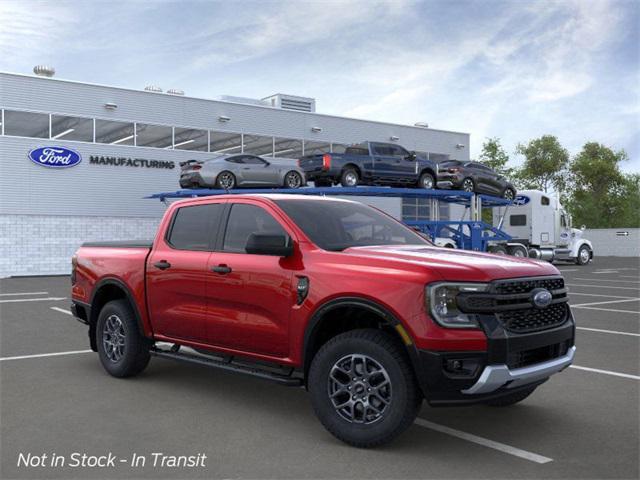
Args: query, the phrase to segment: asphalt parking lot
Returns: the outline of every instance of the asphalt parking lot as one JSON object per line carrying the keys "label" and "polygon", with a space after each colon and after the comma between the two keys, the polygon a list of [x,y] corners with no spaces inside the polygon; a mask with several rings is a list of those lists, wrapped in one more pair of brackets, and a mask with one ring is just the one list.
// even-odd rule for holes
{"label": "asphalt parking lot", "polygon": [[[598,258],[587,267],[558,264],[568,284],[577,324],[577,355],[574,365],[541,386],[535,394],[521,404],[504,409],[481,406],[437,409],[424,406],[415,425],[390,446],[373,450],[352,449],[333,438],[316,419],[304,389],[288,388],[245,376],[153,358],[150,367],[138,378],[121,380],[110,377],[103,370],[95,353],[88,353],[87,329],[69,316],[69,277],[12,278],[0,280],[0,421],[2,478],[519,478],[639,478],[640,371],[640,263],[638,258]],[[17,466],[20,454],[68,456],[75,452],[106,456],[109,452],[128,460],[134,454],[148,457],[146,467],[135,467],[129,462],[103,468],[39,467]],[[149,460],[153,452],[174,455],[206,454],[205,466],[152,468]]]}

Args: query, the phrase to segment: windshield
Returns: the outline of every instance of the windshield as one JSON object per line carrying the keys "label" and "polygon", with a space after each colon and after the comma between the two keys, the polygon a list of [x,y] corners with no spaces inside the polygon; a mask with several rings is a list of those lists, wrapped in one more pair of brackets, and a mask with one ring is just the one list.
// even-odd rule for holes
{"label": "windshield", "polygon": [[396,220],[371,207],[357,203],[330,200],[292,199],[274,201],[278,206],[299,226],[312,242],[322,249],[333,251],[340,251],[350,247],[382,245],[431,245],[430,242]]}

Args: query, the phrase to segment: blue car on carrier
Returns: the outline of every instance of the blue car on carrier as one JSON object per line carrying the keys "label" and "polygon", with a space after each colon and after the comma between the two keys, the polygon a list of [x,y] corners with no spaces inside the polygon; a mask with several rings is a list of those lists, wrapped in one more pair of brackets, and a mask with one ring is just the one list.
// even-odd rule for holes
{"label": "blue car on carrier", "polygon": [[353,187],[359,185],[385,185],[401,187],[414,187],[428,189],[436,188],[438,170],[437,163],[407,150],[401,146],[395,144],[374,142],[365,142],[347,147],[344,153],[328,153],[305,156],[299,159],[299,167],[304,170],[307,181],[313,181],[316,187],[331,186],[336,183],[346,187]]}

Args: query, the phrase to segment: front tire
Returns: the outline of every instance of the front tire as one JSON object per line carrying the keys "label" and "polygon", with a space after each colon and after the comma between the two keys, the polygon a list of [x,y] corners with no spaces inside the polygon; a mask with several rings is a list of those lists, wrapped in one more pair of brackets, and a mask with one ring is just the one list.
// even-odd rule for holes
{"label": "front tire", "polygon": [[587,245],[582,245],[579,249],[578,254],[576,258],[576,263],[579,265],[585,265],[589,263],[591,259],[591,251]]}
{"label": "front tire", "polygon": [[516,246],[512,246],[508,247],[508,254],[515,257],[522,258],[527,258],[528,256],[528,252],[526,248],[524,246],[520,245],[514,245]]}
{"label": "front tire", "polygon": [[97,323],[96,332],[96,340],[100,361],[107,372],[113,376],[122,378],[136,375],[143,371],[149,363],[151,342],[141,334],[133,310],[126,300],[116,300],[107,303],[100,312]]}
{"label": "front tire", "polygon": [[466,192],[474,192],[475,190],[475,184],[472,178],[465,178],[462,183],[461,185],[461,189]]}
{"label": "front tire", "polygon": [[534,392],[537,387],[527,389],[523,390],[491,400],[487,401],[486,404],[491,406],[498,407],[504,407],[513,405],[522,401],[528,397]]}
{"label": "front tire", "polygon": [[330,433],[347,444],[364,448],[372,447],[388,443],[412,424],[416,417],[422,401],[422,396],[405,352],[393,337],[381,331],[372,329],[359,329],[340,334],[325,344],[314,357],[309,372],[308,385],[314,410],[321,422]]}
{"label": "front tire", "polygon": [[513,201],[515,197],[515,191],[511,188],[506,188],[504,192],[503,193],[503,198],[506,200]]}

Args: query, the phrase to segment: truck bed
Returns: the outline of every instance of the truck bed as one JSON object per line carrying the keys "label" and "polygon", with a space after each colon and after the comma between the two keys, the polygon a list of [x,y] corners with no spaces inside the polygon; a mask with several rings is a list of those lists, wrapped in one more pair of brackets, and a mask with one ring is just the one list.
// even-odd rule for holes
{"label": "truck bed", "polygon": [[154,241],[148,240],[133,240],[131,241],[113,241],[91,242],[86,242],[81,245],[83,247],[92,247],[115,248],[151,248]]}

